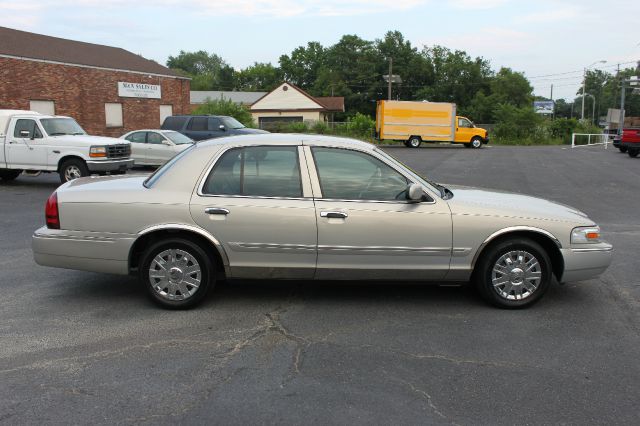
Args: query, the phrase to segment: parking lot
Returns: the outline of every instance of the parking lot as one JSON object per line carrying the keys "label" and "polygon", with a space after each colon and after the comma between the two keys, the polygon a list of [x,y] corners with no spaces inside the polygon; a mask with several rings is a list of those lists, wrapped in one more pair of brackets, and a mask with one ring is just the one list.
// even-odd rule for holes
{"label": "parking lot", "polygon": [[554,284],[543,300],[532,308],[518,311],[499,310],[485,305],[470,288],[391,284],[287,282],[244,282],[219,284],[199,308],[189,311],[164,311],[152,304],[134,278],[40,267],[32,259],[30,234],[44,223],[44,201],[60,182],[54,173],[0,184],[0,291],[0,424],[63,423],[194,423],[239,424],[268,423],[301,424],[638,424],[640,387],[640,266],[640,187],[640,160],[603,147],[487,147],[476,151],[456,146],[430,146],[418,149],[386,148],[417,171],[440,182],[492,188],[534,195],[569,204],[585,212],[602,227],[604,236],[616,249],[612,266],[600,279],[562,285]]}

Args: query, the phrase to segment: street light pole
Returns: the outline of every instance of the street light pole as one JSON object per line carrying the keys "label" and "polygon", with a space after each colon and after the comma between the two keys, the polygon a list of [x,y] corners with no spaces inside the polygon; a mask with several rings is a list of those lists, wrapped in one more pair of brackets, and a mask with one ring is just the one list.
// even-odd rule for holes
{"label": "street light pole", "polygon": [[584,103],[585,101],[586,81],[586,73],[587,69],[588,69],[594,65],[601,63],[606,63],[606,60],[601,60],[593,63],[587,67],[584,68],[583,73],[582,97],[582,103],[581,120],[584,120],[584,111],[585,107]]}

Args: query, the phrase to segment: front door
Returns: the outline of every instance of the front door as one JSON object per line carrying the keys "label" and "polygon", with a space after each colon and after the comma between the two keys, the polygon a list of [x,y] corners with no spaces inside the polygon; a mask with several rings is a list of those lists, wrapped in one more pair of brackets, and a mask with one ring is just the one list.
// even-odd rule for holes
{"label": "front door", "polygon": [[469,143],[476,134],[475,129],[471,121],[466,118],[462,117],[456,117],[456,125],[455,142]]}
{"label": "front door", "polygon": [[6,162],[13,168],[41,170],[45,169],[47,165],[47,153],[48,147],[46,141],[43,137],[43,133],[35,119],[16,119],[14,127],[14,133],[6,136]]}
{"label": "front door", "polygon": [[446,202],[439,198],[425,194],[424,202],[414,203],[407,201],[405,191],[410,180],[393,167],[383,162],[381,158],[368,152],[318,146],[310,148],[315,167],[310,166],[311,180],[319,184],[314,193],[320,192],[321,196],[315,199],[318,228],[318,256],[316,277],[320,279],[398,279],[423,280],[443,278],[449,269],[452,244],[452,225],[450,211]]}
{"label": "front door", "polygon": [[196,223],[220,241],[229,259],[232,278],[312,278],[315,271],[317,234],[315,210],[305,163],[300,161],[302,153],[297,146],[251,146],[231,148],[222,154],[191,200],[191,214]]}

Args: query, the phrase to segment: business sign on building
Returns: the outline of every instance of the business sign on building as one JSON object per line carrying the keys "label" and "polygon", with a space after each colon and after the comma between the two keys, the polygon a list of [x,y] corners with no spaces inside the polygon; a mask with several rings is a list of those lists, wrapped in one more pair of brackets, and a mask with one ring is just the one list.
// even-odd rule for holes
{"label": "business sign on building", "polygon": [[160,85],[156,85],[141,83],[118,82],[118,95],[121,97],[146,98],[155,99],[161,99],[161,89]]}
{"label": "business sign on building", "polygon": [[534,101],[534,109],[536,113],[543,114],[553,114],[554,110],[554,101]]}

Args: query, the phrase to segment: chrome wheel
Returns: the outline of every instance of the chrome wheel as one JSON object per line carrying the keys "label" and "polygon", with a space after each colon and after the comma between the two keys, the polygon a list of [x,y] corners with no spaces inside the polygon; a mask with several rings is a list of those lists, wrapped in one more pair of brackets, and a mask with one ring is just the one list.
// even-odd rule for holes
{"label": "chrome wheel", "polygon": [[412,137],[408,142],[409,147],[414,148],[418,148],[421,144],[421,139],[417,137]]}
{"label": "chrome wheel", "polygon": [[471,141],[471,146],[474,148],[480,148],[482,146],[482,142],[481,140],[476,138]]}
{"label": "chrome wheel", "polygon": [[494,291],[501,297],[508,300],[522,300],[531,296],[538,288],[542,280],[542,270],[539,260],[529,252],[522,250],[508,252],[499,257],[493,266],[491,273],[491,280]]}
{"label": "chrome wheel", "polygon": [[200,286],[202,279],[202,272],[201,267],[195,257],[186,251],[178,249],[167,249],[157,254],[152,260],[149,266],[148,277],[152,288],[157,295],[166,300],[177,301],[185,300],[194,295]]}
{"label": "chrome wheel", "polygon": [[75,165],[70,165],[65,168],[64,173],[64,174],[66,181],[74,180],[75,179],[82,177],[82,173],[79,167]]}

